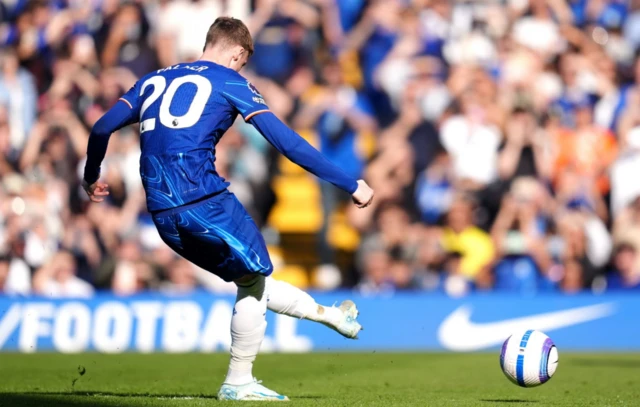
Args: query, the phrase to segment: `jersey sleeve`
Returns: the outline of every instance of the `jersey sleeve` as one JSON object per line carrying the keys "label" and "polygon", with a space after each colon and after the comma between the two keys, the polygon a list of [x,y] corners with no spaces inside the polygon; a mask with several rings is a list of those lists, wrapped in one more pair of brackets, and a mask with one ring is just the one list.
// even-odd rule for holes
{"label": "jersey sleeve", "polygon": [[223,97],[241,114],[245,121],[249,121],[253,116],[270,111],[263,97],[255,87],[247,80],[238,74],[238,75],[225,80],[222,92]]}
{"label": "jersey sleeve", "polygon": [[[87,151],[87,157],[84,174],[84,180],[89,184],[96,182],[100,175],[100,167],[106,153],[109,139],[112,133],[125,126],[137,122],[139,109],[134,108],[126,99],[120,98],[118,102],[103,115],[94,125],[89,137]],[[132,92],[133,88],[126,95]]]}
{"label": "jersey sleeve", "polygon": [[358,188],[357,180],[344,172],[342,169],[334,164],[291,129],[283,123],[272,113],[252,117],[250,123],[282,154],[292,161],[311,173],[351,194],[353,194]]}
{"label": "jersey sleeve", "polygon": [[140,84],[141,81],[137,81],[123,96],[119,98],[119,101],[124,102],[132,111],[132,115],[137,116],[140,110],[141,105]]}

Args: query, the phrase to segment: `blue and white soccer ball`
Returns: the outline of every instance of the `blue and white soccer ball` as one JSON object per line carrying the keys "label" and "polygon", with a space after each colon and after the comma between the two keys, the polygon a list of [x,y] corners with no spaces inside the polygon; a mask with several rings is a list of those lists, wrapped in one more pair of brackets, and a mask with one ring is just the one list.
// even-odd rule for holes
{"label": "blue and white soccer ball", "polygon": [[517,332],[510,336],[504,343],[501,350],[500,359],[500,363],[502,370],[507,378],[514,383],[522,387],[533,387],[538,386],[548,381],[556,371],[558,363],[558,351],[552,340],[542,332],[534,330],[528,330]]}

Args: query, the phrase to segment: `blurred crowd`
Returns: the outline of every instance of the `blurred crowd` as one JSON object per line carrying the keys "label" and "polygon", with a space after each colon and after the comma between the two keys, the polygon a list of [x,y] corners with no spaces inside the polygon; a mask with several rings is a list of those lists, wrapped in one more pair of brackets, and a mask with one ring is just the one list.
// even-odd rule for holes
{"label": "blurred crowd", "polygon": [[[57,296],[90,296],[96,290],[108,289],[124,295],[150,289],[181,293],[201,286],[216,291],[233,289],[174,255],[161,241],[146,210],[138,173],[139,133],[134,125],[113,135],[101,175],[112,191],[107,203],[90,205],[80,185],[90,127],[141,76],[157,68],[199,59],[208,27],[217,16],[228,15],[245,20],[255,39],[255,53],[243,73],[260,89],[272,111],[296,129],[313,133],[319,149],[351,175],[365,178],[376,192],[373,208],[360,211],[348,205],[349,198],[332,186],[319,182],[325,224],[333,211],[343,211],[360,240],[349,267],[337,267],[335,248],[328,243],[326,226],[318,230],[318,261],[324,277],[314,279],[317,289],[354,288],[366,293],[419,290],[461,295],[477,289],[519,293],[631,290],[640,288],[640,61],[640,0],[49,0],[0,0],[0,293]],[[260,226],[266,226],[275,197],[270,183],[278,171],[276,154],[252,128],[239,120],[218,145],[216,166]]]}

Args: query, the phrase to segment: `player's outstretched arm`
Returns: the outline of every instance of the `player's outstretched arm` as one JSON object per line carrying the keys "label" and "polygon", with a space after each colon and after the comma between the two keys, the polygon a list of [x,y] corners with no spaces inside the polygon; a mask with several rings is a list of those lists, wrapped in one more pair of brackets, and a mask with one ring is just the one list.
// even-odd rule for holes
{"label": "player's outstretched arm", "polygon": [[100,174],[100,167],[106,153],[109,139],[112,133],[123,127],[136,121],[131,108],[126,102],[120,100],[95,123],[90,134],[87,149],[87,157],[82,185],[92,202],[102,202],[105,196],[109,194],[108,189],[108,185],[98,181]]}
{"label": "player's outstretched arm", "polygon": [[373,199],[373,190],[362,180],[356,180],[330,161],[295,132],[283,123],[270,111],[252,116],[249,121],[279,152],[298,165],[322,179],[333,184],[351,194],[356,205],[363,208],[369,205]]}

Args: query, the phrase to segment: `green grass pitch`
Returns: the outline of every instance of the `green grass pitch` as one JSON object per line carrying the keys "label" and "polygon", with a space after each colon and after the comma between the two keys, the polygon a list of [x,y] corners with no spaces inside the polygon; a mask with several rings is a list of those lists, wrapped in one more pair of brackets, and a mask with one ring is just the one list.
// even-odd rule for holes
{"label": "green grass pitch", "polygon": [[[254,372],[267,386],[291,397],[290,406],[520,406],[640,406],[640,354],[561,354],[558,371],[551,381],[541,387],[522,389],[510,383],[499,369],[498,354],[400,353],[363,353],[341,354],[320,354],[260,355]],[[147,355],[127,354],[117,355],[83,354],[78,355],[38,354],[30,355],[0,354],[0,406],[14,407],[27,406],[97,406],[135,407],[140,406],[208,406],[219,405],[215,395],[224,376],[228,358],[225,354],[157,354]]]}

